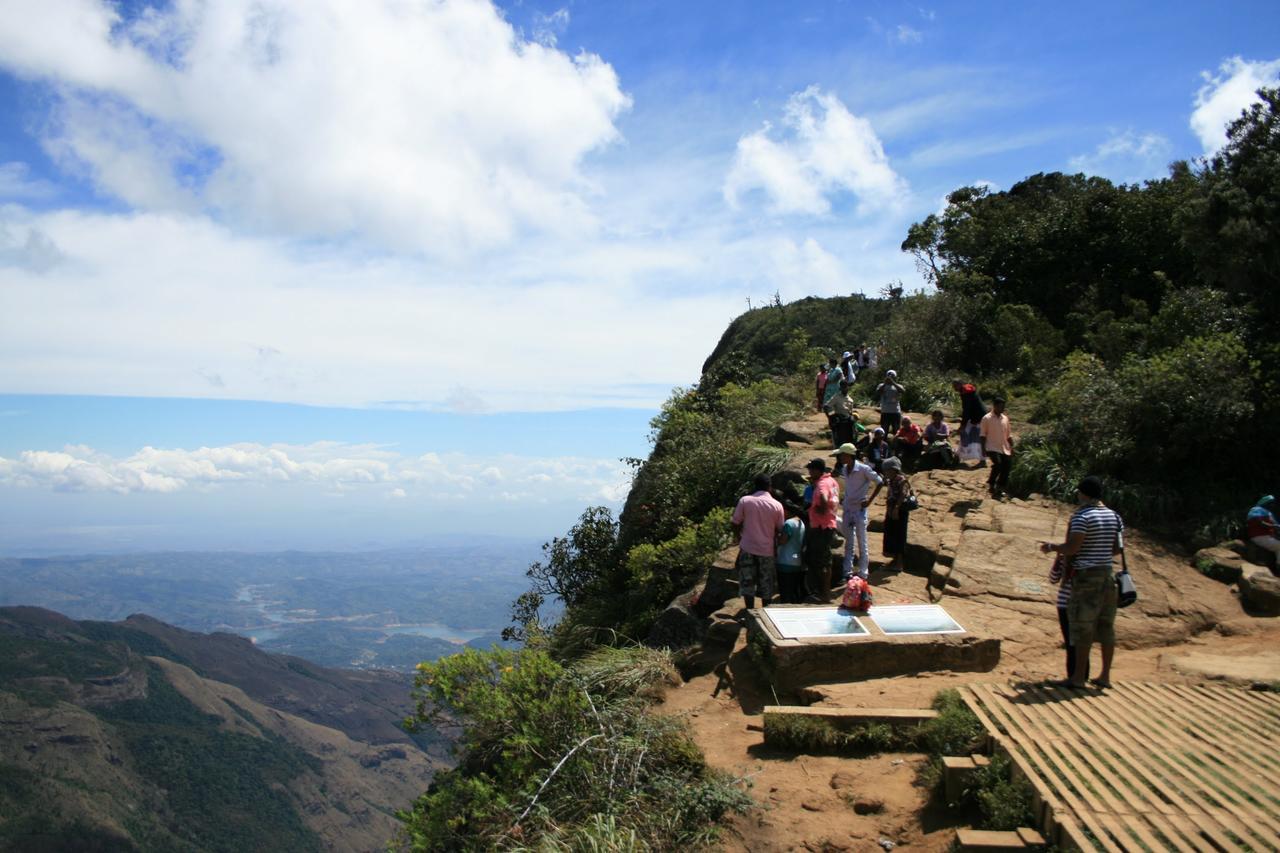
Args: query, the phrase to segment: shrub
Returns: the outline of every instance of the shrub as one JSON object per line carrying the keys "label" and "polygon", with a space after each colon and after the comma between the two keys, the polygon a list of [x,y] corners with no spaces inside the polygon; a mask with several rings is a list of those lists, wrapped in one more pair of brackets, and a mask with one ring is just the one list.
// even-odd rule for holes
{"label": "shrub", "polygon": [[944,690],[937,694],[932,703],[933,709],[939,712],[937,717],[922,724],[920,734],[920,742],[925,751],[935,756],[964,755],[973,751],[986,733],[980,722],[955,690]]}
{"label": "shrub", "polygon": [[751,802],[731,781],[709,770],[681,720],[648,712],[648,699],[671,674],[670,659],[650,649],[604,649],[569,667],[560,665],[541,649],[470,651],[419,666],[415,681],[416,712],[407,723],[411,728],[449,717],[461,722],[458,767],[439,774],[410,810],[401,814],[406,838],[414,850],[490,850],[495,849],[592,850],[674,849],[707,841],[725,811],[745,809]]}
{"label": "shrub", "polygon": [[837,727],[828,721],[809,717],[775,715],[764,718],[765,737],[768,744],[803,752],[834,752],[842,754],[873,754],[886,751],[912,751],[918,748],[919,742],[917,726],[896,728],[885,723],[872,723],[846,728]]}

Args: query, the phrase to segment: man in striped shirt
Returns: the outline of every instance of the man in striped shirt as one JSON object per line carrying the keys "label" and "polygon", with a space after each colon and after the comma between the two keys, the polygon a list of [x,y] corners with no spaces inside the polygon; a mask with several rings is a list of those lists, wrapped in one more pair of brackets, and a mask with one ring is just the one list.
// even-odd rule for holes
{"label": "man in striped shirt", "polygon": [[1114,624],[1117,604],[1117,587],[1112,567],[1114,554],[1122,548],[1123,523],[1119,515],[1102,504],[1103,486],[1097,477],[1086,477],[1079,483],[1077,491],[1078,508],[1071,517],[1067,540],[1062,544],[1041,543],[1041,551],[1054,551],[1073,559],[1072,585],[1068,607],[1070,645],[1075,647],[1076,661],[1072,677],[1062,685],[1081,689],[1086,683],[1091,647],[1095,640],[1101,645],[1102,667],[1099,676],[1091,681],[1096,687],[1110,687],[1110,674],[1115,648]]}

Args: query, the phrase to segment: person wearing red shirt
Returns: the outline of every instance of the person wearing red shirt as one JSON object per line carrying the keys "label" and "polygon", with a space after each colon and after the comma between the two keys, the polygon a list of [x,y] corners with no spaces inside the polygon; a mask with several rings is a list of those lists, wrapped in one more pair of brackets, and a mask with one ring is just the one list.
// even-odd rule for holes
{"label": "person wearing red shirt", "polygon": [[809,507],[808,530],[805,540],[806,587],[811,601],[821,603],[829,602],[831,593],[832,552],[837,524],[837,509],[840,502],[838,485],[827,469],[825,461],[817,457],[806,466],[813,488],[813,496]]}
{"label": "person wearing red shirt", "polygon": [[912,423],[910,417],[903,416],[902,424],[894,439],[895,454],[906,464],[914,464],[920,455],[922,447],[922,432],[920,427]]}

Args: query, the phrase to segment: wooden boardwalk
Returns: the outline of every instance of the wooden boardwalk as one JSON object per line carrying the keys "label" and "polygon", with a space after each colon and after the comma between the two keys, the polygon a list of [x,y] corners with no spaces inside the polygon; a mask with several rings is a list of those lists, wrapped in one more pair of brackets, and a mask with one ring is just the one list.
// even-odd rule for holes
{"label": "wooden boardwalk", "polygon": [[960,689],[965,701],[1034,789],[1043,827],[1065,847],[1091,851],[1280,851],[1280,695],[1219,686],[1128,682],[1104,691],[1075,691],[1032,684],[975,684]]}

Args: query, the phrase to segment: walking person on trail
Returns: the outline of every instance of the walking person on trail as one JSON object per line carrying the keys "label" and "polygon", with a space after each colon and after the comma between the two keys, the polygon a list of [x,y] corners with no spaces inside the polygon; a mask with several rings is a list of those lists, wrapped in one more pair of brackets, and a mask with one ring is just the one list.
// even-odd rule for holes
{"label": "walking person on trail", "polygon": [[838,485],[828,471],[825,461],[816,457],[806,466],[813,488],[813,496],[810,504],[805,543],[806,586],[810,602],[823,603],[828,602],[831,592],[831,553],[837,526],[837,509],[839,502]]}
{"label": "walking person on trail", "polygon": [[822,406],[819,408],[823,410],[830,404],[832,400],[840,391],[840,384],[843,379],[843,372],[838,361],[833,356],[830,361],[830,367],[828,371],[827,381],[823,393]]}
{"label": "walking person on trail", "polygon": [[952,385],[960,398],[961,405],[960,424],[958,429],[960,446],[958,452],[960,458],[969,461],[978,460],[983,467],[988,463],[981,451],[979,431],[980,422],[986,414],[987,410],[975,386],[958,378],[952,380]]}
{"label": "walking person on trail", "polygon": [[819,365],[817,375],[815,381],[816,399],[816,409],[822,412],[825,396],[825,390],[827,383],[827,379],[829,372],[829,363],[825,362]]}
{"label": "walking person on trail", "polygon": [[983,453],[991,463],[991,470],[988,480],[989,495],[994,499],[999,499],[1006,491],[1012,462],[1013,448],[1009,417],[1004,413],[1005,401],[1004,397],[994,397],[992,411],[982,418],[980,426],[980,439]]}
{"label": "walking person on trail", "polygon": [[886,372],[884,381],[877,386],[873,396],[878,400],[881,413],[881,419],[880,426],[890,435],[895,435],[901,424],[901,397],[906,389],[897,382],[897,372],[891,369]]}
{"label": "walking person on trail", "polygon": [[780,600],[784,604],[799,604],[803,602],[805,572],[802,555],[806,529],[802,517],[806,510],[788,501],[783,504],[786,520],[779,537],[776,555],[777,572]]}
{"label": "walking person on trail", "polygon": [[856,380],[856,365],[853,360],[854,354],[849,351],[845,351],[842,356],[841,367],[844,380],[851,386]]}
{"label": "walking person on trail", "polygon": [[776,542],[785,520],[783,507],[771,494],[769,475],[759,474],[753,481],[754,492],[740,498],[731,517],[731,522],[735,535],[739,540],[739,552],[736,564],[741,592],[747,609],[754,609],[757,591],[766,606],[775,592],[775,566],[774,562]]}
{"label": "walking person on trail", "polygon": [[[884,480],[872,467],[857,459],[857,448],[849,442],[836,449],[836,457],[843,469],[842,531],[845,538],[845,551],[842,567],[842,580],[847,582],[853,575],[853,562],[856,548],[858,563],[858,574],[865,579],[869,576],[869,559],[867,539],[867,509],[881,491]],[[872,482],[876,487],[868,498],[867,492]]]}
{"label": "walking person on trail", "polygon": [[1113,566],[1114,555],[1123,549],[1123,522],[1119,515],[1102,503],[1103,485],[1097,477],[1089,476],[1080,481],[1077,490],[1078,508],[1071,517],[1066,541],[1060,544],[1041,542],[1041,552],[1055,552],[1072,559],[1071,589],[1067,609],[1069,644],[1074,647],[1075,665],[1071,678],[1056,685],[1079,689],[1085,687],[1089,669],[1090,650],[1095,640],[1101,647],[1102,668],[1100,674],[1088,682],[1102,688],[1110,687],[1110,676],[1116,643],[1114,625],[1117,610],[1118,592]]}

